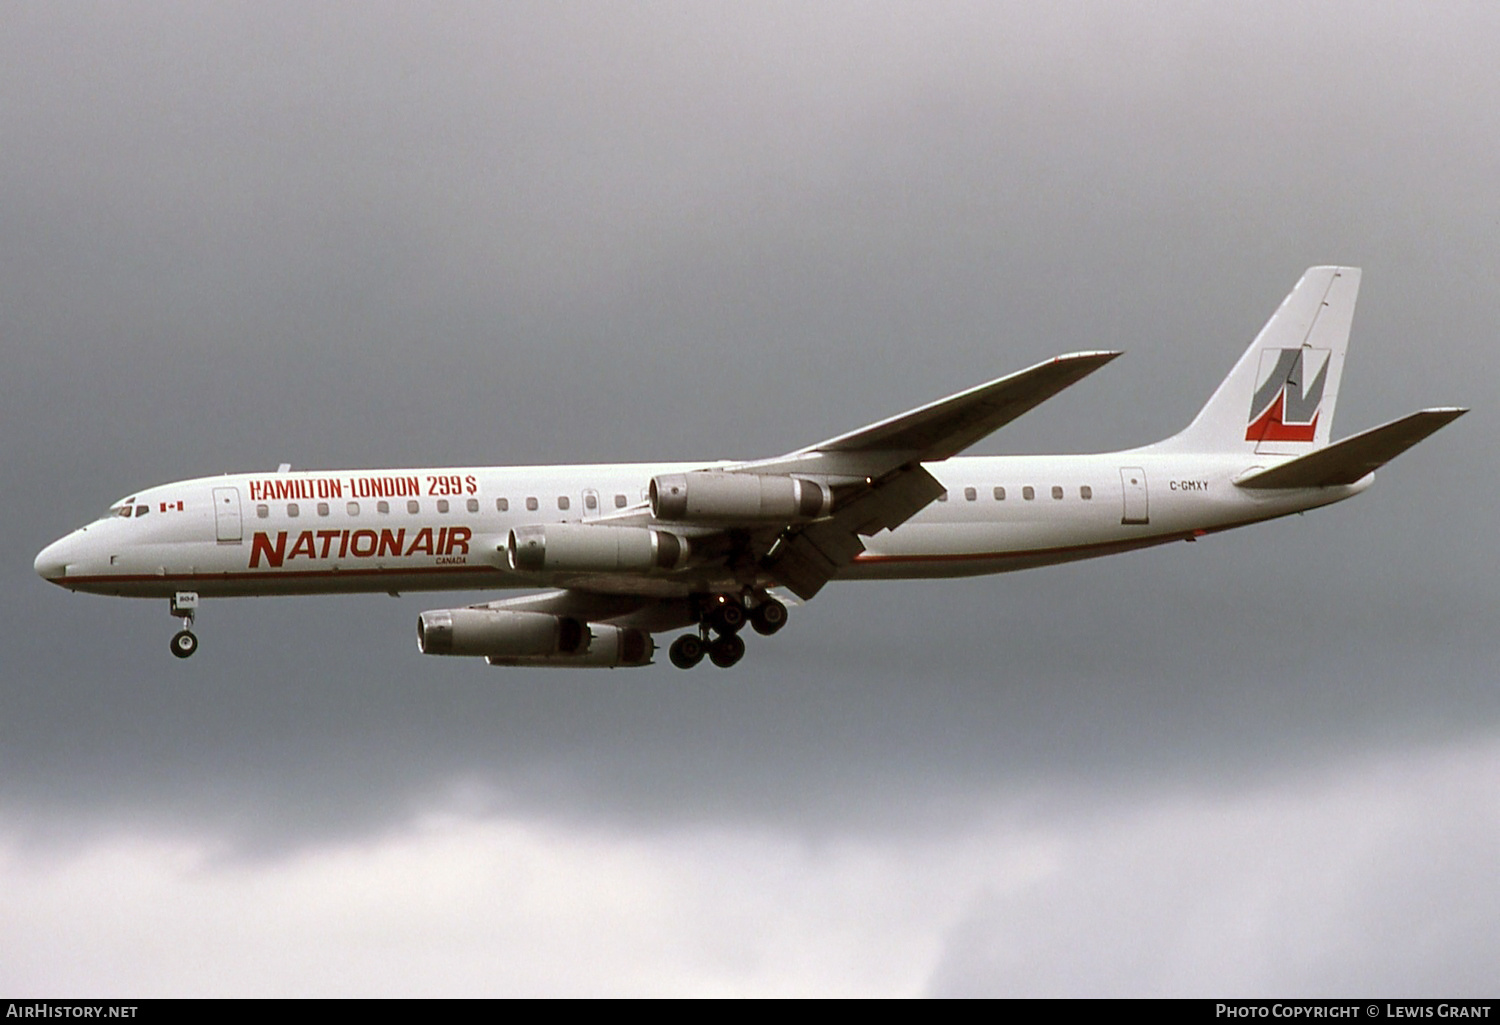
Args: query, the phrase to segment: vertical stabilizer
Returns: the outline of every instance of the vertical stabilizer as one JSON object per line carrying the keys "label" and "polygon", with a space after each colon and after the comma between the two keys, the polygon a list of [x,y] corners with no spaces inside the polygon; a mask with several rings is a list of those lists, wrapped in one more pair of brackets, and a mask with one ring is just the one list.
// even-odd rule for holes
{"label": "vertical stabilizer", "polygon": [[1162,444],[1177,450],[1238,451],[1256,455],[1302,455],[1328,443],[1361,274],[1359,267],[1310,267],[1187,429]]}

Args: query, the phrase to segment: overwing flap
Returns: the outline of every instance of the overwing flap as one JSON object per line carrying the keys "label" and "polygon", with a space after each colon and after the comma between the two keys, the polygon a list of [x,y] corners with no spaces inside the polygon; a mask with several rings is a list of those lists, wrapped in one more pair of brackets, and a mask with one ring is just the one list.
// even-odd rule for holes
{"label": "overwing flap", "polygon": [[832,577],[865,549],[860,537],[895,528],[922,509],[942,492],[942,485],[920,465],[915,465],[869,488],[829,518],[784,534],[766,557],[766,567],[800,598],[808,600]]}

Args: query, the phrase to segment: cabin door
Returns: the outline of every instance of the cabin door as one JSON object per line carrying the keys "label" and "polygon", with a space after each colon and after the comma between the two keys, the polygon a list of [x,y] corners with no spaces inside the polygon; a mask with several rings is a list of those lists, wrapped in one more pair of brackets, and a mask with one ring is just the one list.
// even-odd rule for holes
{"label": "cabin door", "polygon": [[220,544],[237,544],[242,542],[242,530],[240,500],[238,489],[233,487],[213,488],[217,539]]}

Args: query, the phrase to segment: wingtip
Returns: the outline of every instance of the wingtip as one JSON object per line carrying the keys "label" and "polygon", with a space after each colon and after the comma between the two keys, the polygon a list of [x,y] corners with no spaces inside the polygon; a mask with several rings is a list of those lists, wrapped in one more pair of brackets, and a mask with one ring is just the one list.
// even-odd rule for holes
{"label": "wingtip", "polygon": [[1124,354],[1122,350],[1097,350],[1095,351],[1084,351],[1062,354],[1054,357],[1054,362],[1079,361],[1096,362],[1102,364],[1110,361]]}

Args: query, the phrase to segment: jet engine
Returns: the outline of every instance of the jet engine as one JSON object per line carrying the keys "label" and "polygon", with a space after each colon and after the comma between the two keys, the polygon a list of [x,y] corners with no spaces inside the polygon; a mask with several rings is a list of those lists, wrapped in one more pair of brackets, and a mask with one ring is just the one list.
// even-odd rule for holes
{"label": "jet engine", "polygon": [[683,474],[661,475],[650,481],[649,496],[653,515],[659,520],[692,523],[805,522],[829,515],[832,505],[832,491],[815,481],[787,475],[764,475],[710,471],[694,471]]}
{"label": "jet engine", "polygon": [[587,651],[581,653],[526,657],[490,655],[486,661],[493,666],[517,666],[571,668],[606,668],[643,666],[651,663],[655,648],[654,640],[648,631],[601,624],[589,624],[588,629],[592,635]]}
{"label": "jet engine", "polygon": [[479,608],[459,608],[425,611],[419,615],[417,629],[419,650],[426,654],[498,657],[544,657],[578,655],[589,651],[590,628],[580,619],[528,611],[508,611]]}
{"label": "jet engine", "polygon": [[689,548],[687,540],[669,532],[642,527],[600,525],[581,523],[563,523],[514,528],[509,534],[505,548],[510,569],[526,572],[582,572],[586,573],[641,572],[676,569],[685,562]]}

